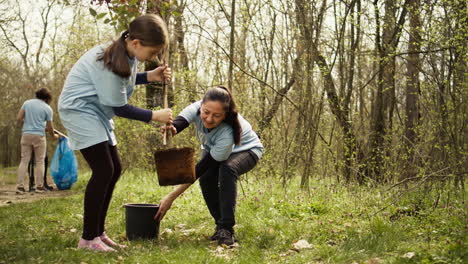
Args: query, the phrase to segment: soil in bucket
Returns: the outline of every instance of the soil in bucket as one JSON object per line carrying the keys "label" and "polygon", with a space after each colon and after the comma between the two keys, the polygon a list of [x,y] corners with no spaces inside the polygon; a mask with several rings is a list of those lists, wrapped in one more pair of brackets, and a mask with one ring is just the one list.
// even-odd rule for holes
{"label": "soil in bucket", "polygon": [[154,155],[158,177],[159,185],[161,186],[176,185],[195,182],[195,171],[194,150],[191,148],[173,148],[169,149],[161,150],[156,151]]}
{"label": "soil in bucket", "polygon": [[159,229],[159,221],[154,220],[154,217],[159,209],[159,205],[155,204],[125,204],[126,212],[126,235],[129,240],[142,239],[155,239],[158,237]]}

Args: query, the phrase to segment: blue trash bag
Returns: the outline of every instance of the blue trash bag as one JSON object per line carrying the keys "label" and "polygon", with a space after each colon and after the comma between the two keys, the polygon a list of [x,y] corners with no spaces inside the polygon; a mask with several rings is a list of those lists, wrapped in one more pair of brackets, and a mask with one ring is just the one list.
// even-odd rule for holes
{"label": "blue trash bag", "polygon": [[57,146],[51,163],[50,170],[51,174],[53,178],[54,182],[59,190],[63,190],[70,189],[71,187],[77,180],[78,167],[77,160],[73,151],[69,146],[68,139],[64,137],[60,137],[59,142]]}

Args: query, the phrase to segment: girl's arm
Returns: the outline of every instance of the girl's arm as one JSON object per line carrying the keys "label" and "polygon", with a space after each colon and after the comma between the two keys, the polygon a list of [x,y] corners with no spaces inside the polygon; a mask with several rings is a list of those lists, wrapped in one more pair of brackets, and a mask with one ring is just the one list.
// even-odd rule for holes
{"label": "girl's arm", "polygon": [[172,110],[168,109],[163,109],[155,111],[144,109],[127,104],[121,107],[113,107],[114,112],[117,116],[126,118],[145,122],[156,121],[163,123],[170,123],[172,120]]}
{"label": "girl's arm", "polygon": [[156,69],[150,71],[139,73],[137,73],[135,86],[136,85],[147,84],[147,83],[152,82],[161,82],[164,80],[169,83],[172,72],[171,74],[171,68],[166,65],[165,66],[161,66],[156,68]]}

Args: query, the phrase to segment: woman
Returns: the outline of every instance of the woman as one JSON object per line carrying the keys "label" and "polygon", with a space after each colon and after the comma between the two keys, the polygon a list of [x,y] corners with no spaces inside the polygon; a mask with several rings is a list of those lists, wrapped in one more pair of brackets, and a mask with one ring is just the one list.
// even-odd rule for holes
{"label": "woman", "polygon": [[134,85],[155,81],[169,80],[171,72],[167,66],[143,73],[137,74],[137,62],[151,60],[167,46],[169,39],[166,26],[163,20],[155,15],[144,15],[133,20],[126,31],[116,40],[109,45],[101,45],[92,49],[82,56],[70,71],[61,94],[58,107],[61,120],[69,135],[71,148],[80,150],[92,171],[91,177],[87,185],[84,198],[84,208],[83,233],[77,247],[97,251],[114,251],[113,247],[123,247],[113,241],[106,235],[104,225],[107,212],[115,185],[121,174],[121,165],[119,155],[116,146],[117,142],[113,131],[114,127],[112,119],[113,115],[146,122],[155,121],[163,123],[172,122],[172,111],[168,109],[154,111],[138,108],[128,104],[127,101],[132,94]]}
{"label": "woman", "polygon": [[[235,103],[229,91],[223,87],[216,87],[208,90],[201,101],[196,102],[185,108],[167,129],[171,130],[173,135],[179,133],[191,123],[194,124],[203,149],[202,158],[196,165],[196,175],[199,179],[204,199],[216,226],[215,233],[209,239],[217,240],[219,245],[231,246],[234,242],[235,209],[237,194],[237,181],[239,176],[253,169],[262,155],[263,145],[249,123],[237,112]],[[191,184],[182,184],[160,201],[160,208],[155,217],[160,222],[175,199],[187,189]]]}

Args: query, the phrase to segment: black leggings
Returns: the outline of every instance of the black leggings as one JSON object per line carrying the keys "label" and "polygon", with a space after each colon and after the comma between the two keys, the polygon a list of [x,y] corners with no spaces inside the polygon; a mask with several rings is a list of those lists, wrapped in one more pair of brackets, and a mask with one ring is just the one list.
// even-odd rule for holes
{"label": "black leggings", "polygon": [[91,177],[87,185],[84,198],[84,218],[82,239],[91,240],[100,235],[105,231],[104,226],[106,216],[115,185],[121,174],[121,164],[118,152],[116,146],[112,146],[106,141],[81,150],[80,150],[92,171]]}

